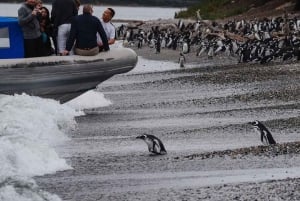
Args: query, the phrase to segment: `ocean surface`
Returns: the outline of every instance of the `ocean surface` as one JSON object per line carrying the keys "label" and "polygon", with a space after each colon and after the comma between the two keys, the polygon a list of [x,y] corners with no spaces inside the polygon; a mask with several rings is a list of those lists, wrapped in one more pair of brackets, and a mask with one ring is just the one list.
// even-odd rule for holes
{"label": "ocean surface", "polygon": [[[114,19],[133,20],[153,20],[161,18],[162,19],[166,19],[173,18],[176,12],[185,8],[169,8],[147,7],[136,7],[116,6],[111,6],[115,9],[116,15],[115,13]],[[0,3],[1,8],[0,15],[1,16],[17,17],[17,11],[21,4],[16,4]],[[93,7],[94,11],[94,15],[98,17],[101,17],[104,10],[108,7],[110,7],[106,5],[104,6],[99,5],[101,6],[95,6]],[[46,6],[51,12],[51,5],[47,4],[43,5]],[[82,7],[81,5],[79,12],[80,15],[82,12]]]}
{"label": "ocean surface", "polygon": [[[299,141],[299,126],[292,126],[287,122],[297,122],[300,113],[299,98],[300,79],[297,65],[276,66],[268,76],[260,77],[261,66],[243,67],[200,65],[188,66],[184,69],[180,69],[177,63],[170,61],[151,61],[140,57],[136,68],[126,74],[115,76],[101,84],[97,88],[65,104],[61,104],[53,100],[30,96],[26,94],[10,96],[0,95],[0,201],[59,201],[63,200],[76,201],[117,200],[211,200],[199,192],[219,185],[214,197],[221,192],[221,187],[232,183],[249,182],[255,183],[277,179],[296,178],[300,177],[300,156],[296,155],[280,156],[273,158],[248,157],[233,159],[229,157],[214,158],[210,160],[201,160],[196,157],[199,153],[261,145],[259,137],[246,123],[257,119],[269,122],[273,127],[272,132],[277,142]],[[116,7],[117,14],[116,18],[131,19],[141,19],[172,18],[176,9]],[[161,138],[168,151],[167,155],[154,157],[149,154],[145,143],[136,139],[139,134],[152,134]],[[15,16],[19,5],[1,4],[0,15]],[[283,72],[278,77],[275,72]],[[190,159],[193,153],[196,159]]]}

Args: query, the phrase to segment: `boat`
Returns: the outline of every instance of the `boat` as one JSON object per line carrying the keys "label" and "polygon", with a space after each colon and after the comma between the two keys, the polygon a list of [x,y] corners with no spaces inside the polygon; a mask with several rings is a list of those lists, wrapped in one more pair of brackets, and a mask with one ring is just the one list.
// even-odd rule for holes
{"label": "boat", "polygon": [[31,95],[58,100],[60,103],[64,103],[84,93],[89,90],[94,89],[102,82],[117,74],[120,74],[128,72],[136,66],[137,60],[137,55],[131,48],[112,48],[110,51],[102,52],[95,56],[81,56],[77,55],[65,56],[54,56],[30,58],[4,59],[0,59],[0,94],[4,94],[11,95],[25,93]]}
{"label": "boat", "polygon": [[94,89],[102,82],[117,74],[125,73],[133,69],[137,63],[137,55],[132,49],[120,47],[121,48],[112,48],[106,52],[102,52],[94,56],[81,56],[77,55],[63,56],[53,56],[29,58],[24,58],[23,36],[17,18],[13,17],[0,17],[0,94],[4,94],[11,95],[25,93],[29,95],[55,99],[62,103],[64,103],[84,93],[89,90]]}

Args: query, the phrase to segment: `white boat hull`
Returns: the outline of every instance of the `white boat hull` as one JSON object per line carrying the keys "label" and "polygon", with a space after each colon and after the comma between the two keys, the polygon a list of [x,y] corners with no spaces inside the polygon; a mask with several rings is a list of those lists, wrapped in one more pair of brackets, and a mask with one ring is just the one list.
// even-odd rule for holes
{"label": "white boat hull", "polygon": [[93,89],[102,82],[117,74],[125,73],[133,69],[137,62],[137,56],[135,52],[128,48],[114,48],[107,52],[103,52],[95,56],[88,57],[75,55],[71,56],[55,56],[20,59],[6,59],[0,60],[0,93],[10,95],[24,93],[31,95],[55,99],[63,103],[68,101],[76,97],[89,90]]}

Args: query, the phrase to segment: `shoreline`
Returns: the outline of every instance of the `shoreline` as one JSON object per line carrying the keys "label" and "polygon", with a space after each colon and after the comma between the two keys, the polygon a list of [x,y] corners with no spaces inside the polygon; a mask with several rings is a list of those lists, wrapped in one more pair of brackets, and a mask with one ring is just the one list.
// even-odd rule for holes
{"label": "shoreline", "polygon": [[[168,61],[176,63],[179,63],[180,51],[166,48],[162,48],[160,52],[161,53],[155,53],[155,48],[151,48],[146,46],[141,48],[133,47],[128,47],[134,50],[137,54],[137,55],[149,60],[160,61]],[[218,55],[211,59],[206,56],[196,56],[196,52],[190,52],[192,53],[184,54],[186,61],[186,65],[194,64],[192,65],[197,64],[201,65],[202,63],[205,64],[209,63],[212,64],[219,64],[225,61],[226,60],[225,64],[238,64],[238,60],[236,57],[223,55]]]}

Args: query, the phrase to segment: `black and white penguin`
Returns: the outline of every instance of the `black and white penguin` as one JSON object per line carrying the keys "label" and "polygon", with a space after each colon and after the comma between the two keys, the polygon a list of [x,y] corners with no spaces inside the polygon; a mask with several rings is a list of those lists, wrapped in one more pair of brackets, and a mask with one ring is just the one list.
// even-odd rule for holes
{"label": "black and white penguin", "polygon": [[140,139],[144,140],[148,147],[149,152],[154,153],[152,154],[156,154],[163,155],[167,153],[167,152],[161,140],[155,136],[154,135],[142,134],[144,135],[137,136],[136,139]]}
{"label": "black and white penguin", "polygon": [[187,54],[188,52],[188,43],[185,41],[184,40],[182,47],[182,52],[183,54]]}
{"label": "black and white penguin", "polygon": [[253,126],[256,131],[261,135],[261,142],[265,145],[269,145],[276,144],[276,143],[270,132],[266,127],[265,125],[258,121],[252,121],[254,122],[249,122],[249,124]]}
{"label": "black and white penguin", "polygon": [[185,67],[184,66],[185,61],[186,61],[185,57],[183,53],[180,53],[179,60],[180,69],[181,68]]}

